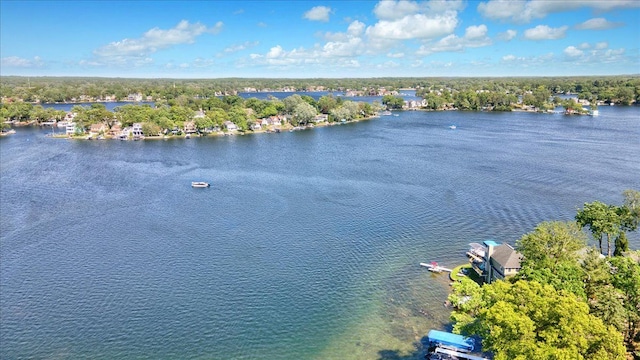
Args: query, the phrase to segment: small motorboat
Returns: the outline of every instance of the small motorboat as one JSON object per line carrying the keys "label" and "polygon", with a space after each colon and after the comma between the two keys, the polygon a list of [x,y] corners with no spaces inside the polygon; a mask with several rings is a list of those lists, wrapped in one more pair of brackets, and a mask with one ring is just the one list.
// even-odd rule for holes
{"label": "small motorboat", "polygon": [[197,188],[206,188],[210,186],[210,184],[206,182],[193,182],[191,183],[192,187]]}
{"label": "small motorboat", "polygon": [[457,128],[456,125],[450,125],[449,128],[453,130],[455,130]]}

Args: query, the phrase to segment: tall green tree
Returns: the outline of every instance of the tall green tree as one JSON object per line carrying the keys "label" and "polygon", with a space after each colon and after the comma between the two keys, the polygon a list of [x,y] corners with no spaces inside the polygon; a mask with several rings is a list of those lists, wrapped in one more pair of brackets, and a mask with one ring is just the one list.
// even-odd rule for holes
{"label": "tall green tree", "polygon": [[588,226],[593,236],[599,243],[600,252],[603,253],[602,241],[606,237],[607,244],[607,255],[611,257],[611,240],[620,233],[621,221],[619,216],[617,207],[612,205],[608,205],[599,201],[595,201],[591,203],[585,203],[583,209],[579,210],[575,218],[578,224],[583,227]]}
{"label": "tall green tree", "polygon": [[563,359],[608,359],[623,360],[625,351],[622,335],[611,326],[607,326],[598,318],[590,314],[588,305],[573,294],[562,291],[558,291],[551,286],[529,281],[518,281],[513,283],[499,281],[470,290],[473,285],[463,283],[454,285],[453,293],[449,298],[454,307],[452,318],[454,322],[454,331],[467,335],[478,335],[482,340],[483,349],[494,353],[494,360]]}
{"label": "tall green tree", "polygon": [[612,283],[615,288],[619,290],[623,297],[626,319],[626,328],[624,332],[627,347],[631,350],[640,350],[640,346],[636,346],[636,342],[640,340],[640,262],[629,257],[614,257],[609,260],[612,266]]}
{"label": "tall green tree", "polygon": [[309,104],[305,102],[299,104],[294,108],[293,113],[295,120],[300,124],[308,124],[315,117],[317,113],[316,108]]}
{"label": "tall green tree", "polygon": [[559,290],[566,290],[582,298],[586,297],[584,289],[583,279],[584,275],[578,261],[579,257],[578,251],[586,247],[586,236],[575,222],[544,222],[535,227],[533,232],[526,234],[516,242],[516,249],[524,256],[521,265],[521,269],[516,276],[516,278],[536,281],[543,284],[548,284]]}

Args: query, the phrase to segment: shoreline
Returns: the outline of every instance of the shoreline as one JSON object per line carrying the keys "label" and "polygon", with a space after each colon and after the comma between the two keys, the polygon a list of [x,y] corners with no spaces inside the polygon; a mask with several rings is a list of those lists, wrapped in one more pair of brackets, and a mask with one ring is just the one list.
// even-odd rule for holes
{"label": "shoreline", "polygon": [[[165,140],[199,138],[233,136],[243,136],[255,134],[275,134],[285,132],[293,132],[309,130],[316,128],[335,126],[340,126],[345,124],[371,120],[381,117],[378,115],[374,115],[369,117],[342,122],[325,122],[317,124],[311,124],[304,126],[292,126],[288,124],[278,129],[274,128],[255,130],[225,132],[221,131],[208,133],[191,133],[189,138],[186,134],[174,135],[143,136],[138,138],[131,137],[124,139],[114,135],[106,135],[86,134],[70,136],[65,133],[57,134],[47,134],[46,137],[57,139],[80,140],[92,141],[117,140],[124,141]],[[22,127],[30,126],[47,127],[42,125],[37,125],[30,122],[18,126]],[[7,135],[12,132],[3,133],[3,136]],[[11,129],[13,134],[15,130]],[[99,138],[101,135],[103,138]]]}

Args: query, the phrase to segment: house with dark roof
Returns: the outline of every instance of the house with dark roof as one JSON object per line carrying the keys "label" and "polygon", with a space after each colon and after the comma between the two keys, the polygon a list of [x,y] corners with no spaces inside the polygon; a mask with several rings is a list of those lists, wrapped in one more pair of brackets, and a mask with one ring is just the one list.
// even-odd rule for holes
{"label": "house with dark roof", "polygon": [[496,280],[502,280],[508,277],[515,275],[521,268],[522,255],[515,250],[511,245],[505,243],[499,244],[491,240],[483,241],[483,247],[476,246],[472,251],[476,256],[471,257],[474,270],[481,276],[486,283],[490,283]]}
{"label": "house with dark roof", "polygon": [[489,246],[488,253],[488,259],[489,263],[485,267],[487,271],[486,277],[486,281],[490,283],[496,280],[501,280],[507,277],[515,275],[520,270],[521,266],[522,255],[519,253],[512,247],[508,244],[502,244],[494,248]]}

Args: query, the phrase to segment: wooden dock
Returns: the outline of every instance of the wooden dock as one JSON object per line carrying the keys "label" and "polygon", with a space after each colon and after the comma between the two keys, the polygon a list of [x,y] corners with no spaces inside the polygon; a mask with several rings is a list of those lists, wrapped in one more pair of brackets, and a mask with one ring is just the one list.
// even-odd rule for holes
{"label": "wooden dock", "polygon": [[425,267],[430,271],[435,272],[452,272],[452,269],[446,268],[439,265],[435,262],[431,262],[433,263],[420,263],[420,266]]}

